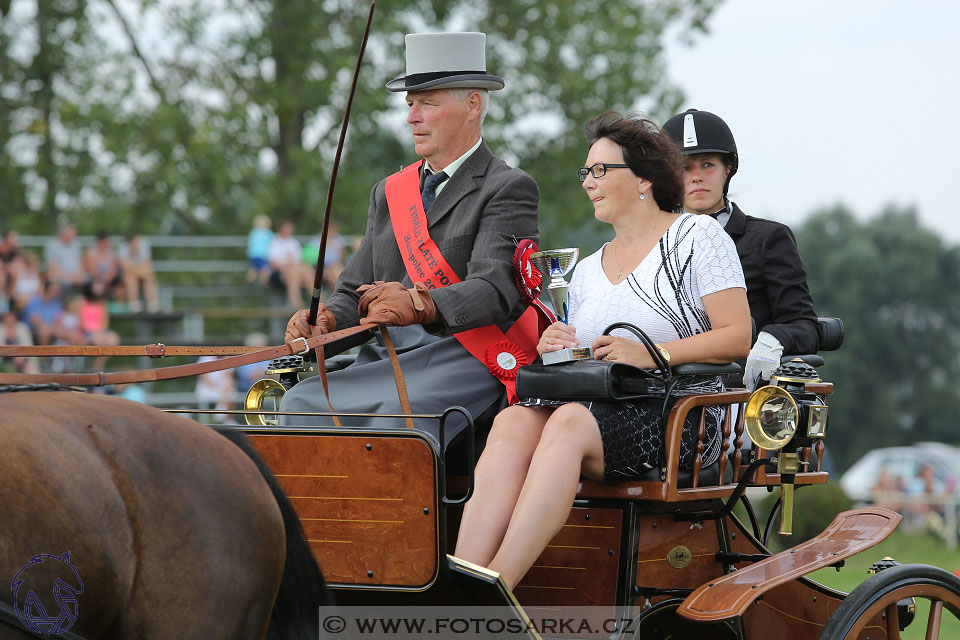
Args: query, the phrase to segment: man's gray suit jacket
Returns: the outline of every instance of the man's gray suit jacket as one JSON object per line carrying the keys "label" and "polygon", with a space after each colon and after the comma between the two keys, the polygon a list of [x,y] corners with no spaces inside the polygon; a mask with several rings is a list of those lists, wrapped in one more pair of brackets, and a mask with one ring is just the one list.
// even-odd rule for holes
{"label": "man's gray suit jacket", "polygon": [[[523,309],[513,276],[512,261],[516,240],[530,238],[539,241],[538,218],[538,190],[535,181],[521,170],[510,166],[492,154],[484,142],[461,166],[440,192],[427,214],[429,234],[460,279],[459,283],[430,291],[442,322],[430,327],[432,334],[445,335],[516,318]],[[384,190],[385,180],[380,180],[372,190],[366,231],[360,247],[347,263],[327,304],[337,320],[337,328],[346,328],[358,323],[356,287],[379,280],[401,282],[412,287],[393,231]]]}

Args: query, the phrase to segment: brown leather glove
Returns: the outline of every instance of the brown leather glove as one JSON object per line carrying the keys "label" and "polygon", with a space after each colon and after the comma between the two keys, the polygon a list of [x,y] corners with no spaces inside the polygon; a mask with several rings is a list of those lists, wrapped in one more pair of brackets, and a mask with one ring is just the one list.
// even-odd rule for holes
{"label": "brown leather glove", "polygon": [[364,284],[357,288],[357,293],[363,294],[367,292],[374,289],[379,288],[387,283],[384,281],[375,281],[370,284]]}
{"label": "brown leather glove", "polygon": [[318,307],[317,324],[312,327],[308,325],[309,313],[309,309],[303,309],[295,313],[288,322],[286,329],[284,341],[288,342],[300,337],[309,338],[315,335],[325,334],[334,331],[336,326],[336,321],[332,313],[322,302]]}
{"label": "brown leather glove", "polygon": [[362,293],[358,306],[361,322],[383,324],[391,326],[406,326],[414,324],[428,325],[434,323],[437,317],[436,308],[425,285],[418,283],[411,289],[406,289],[398,281],[361,286],[357,291]]}

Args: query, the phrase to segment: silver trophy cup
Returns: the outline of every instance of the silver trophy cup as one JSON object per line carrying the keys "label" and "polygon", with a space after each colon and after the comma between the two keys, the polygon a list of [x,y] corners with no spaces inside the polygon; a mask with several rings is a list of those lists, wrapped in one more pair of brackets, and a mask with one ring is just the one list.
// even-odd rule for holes
{"label": "silver trophy cup", "polygon": [[[568,324],[569,316],[568,293],[569,285],[565,278],[572,270],[578,260],[579,251],[576,247],[560,249],[540,251],[531,255],[530,259],[532,263],[541,273],[545,281],[549,278],[549,282],[545,288],[548,293],[555,312],[560,321]],[[543,354],[542,359],[545,364],[552,364],[577,359],[592,358],[592,349],[586,348],[569,348]]]}

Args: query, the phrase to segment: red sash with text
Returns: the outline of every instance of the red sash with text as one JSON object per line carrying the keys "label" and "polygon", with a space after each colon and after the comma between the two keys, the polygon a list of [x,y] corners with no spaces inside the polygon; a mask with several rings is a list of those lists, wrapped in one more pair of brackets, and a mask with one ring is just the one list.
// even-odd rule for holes
{"label": "red sash with text", "polygon": [[[437,245],[429,236],[426,217],[421,199],[419,170],[423,159],[386,178],[385,192],[393,229],[407,272],[413,282],[420,282],[430,289],[439,288],[460,282],[460,278],[445,260]],[[538,314],[532,307],[526,310],[505,334],[495,324],[455,333],[454,336],[467,351],[486,366],[491,373],[506,386],[509,404],[516,403],[515,380],[519,367],[534,361],[539,337]]]}

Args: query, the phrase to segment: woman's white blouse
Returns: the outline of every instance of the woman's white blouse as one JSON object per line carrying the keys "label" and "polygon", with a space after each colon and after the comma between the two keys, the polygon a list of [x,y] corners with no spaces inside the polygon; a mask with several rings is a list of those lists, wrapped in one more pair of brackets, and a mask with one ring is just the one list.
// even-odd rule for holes
{"label": "woman's white blouse", "polygon": [[[611,283],[602,269],[601,258],[604,247],[577,264],[569,288],[570,323],[576,330],[581,346],[589,346],[612,322],[631,322],[645,331],[654,342],[666,342],[691,336],[710,330],[710,325],[701,298],[712,293],[731,288],[745,288],[744,276],[734,242],[713,217],[705,215],[683,214],[675,221],[650,252],[627,278],[618,284]],[[634,337],[631,333],[618,330],[613,334]]]}

